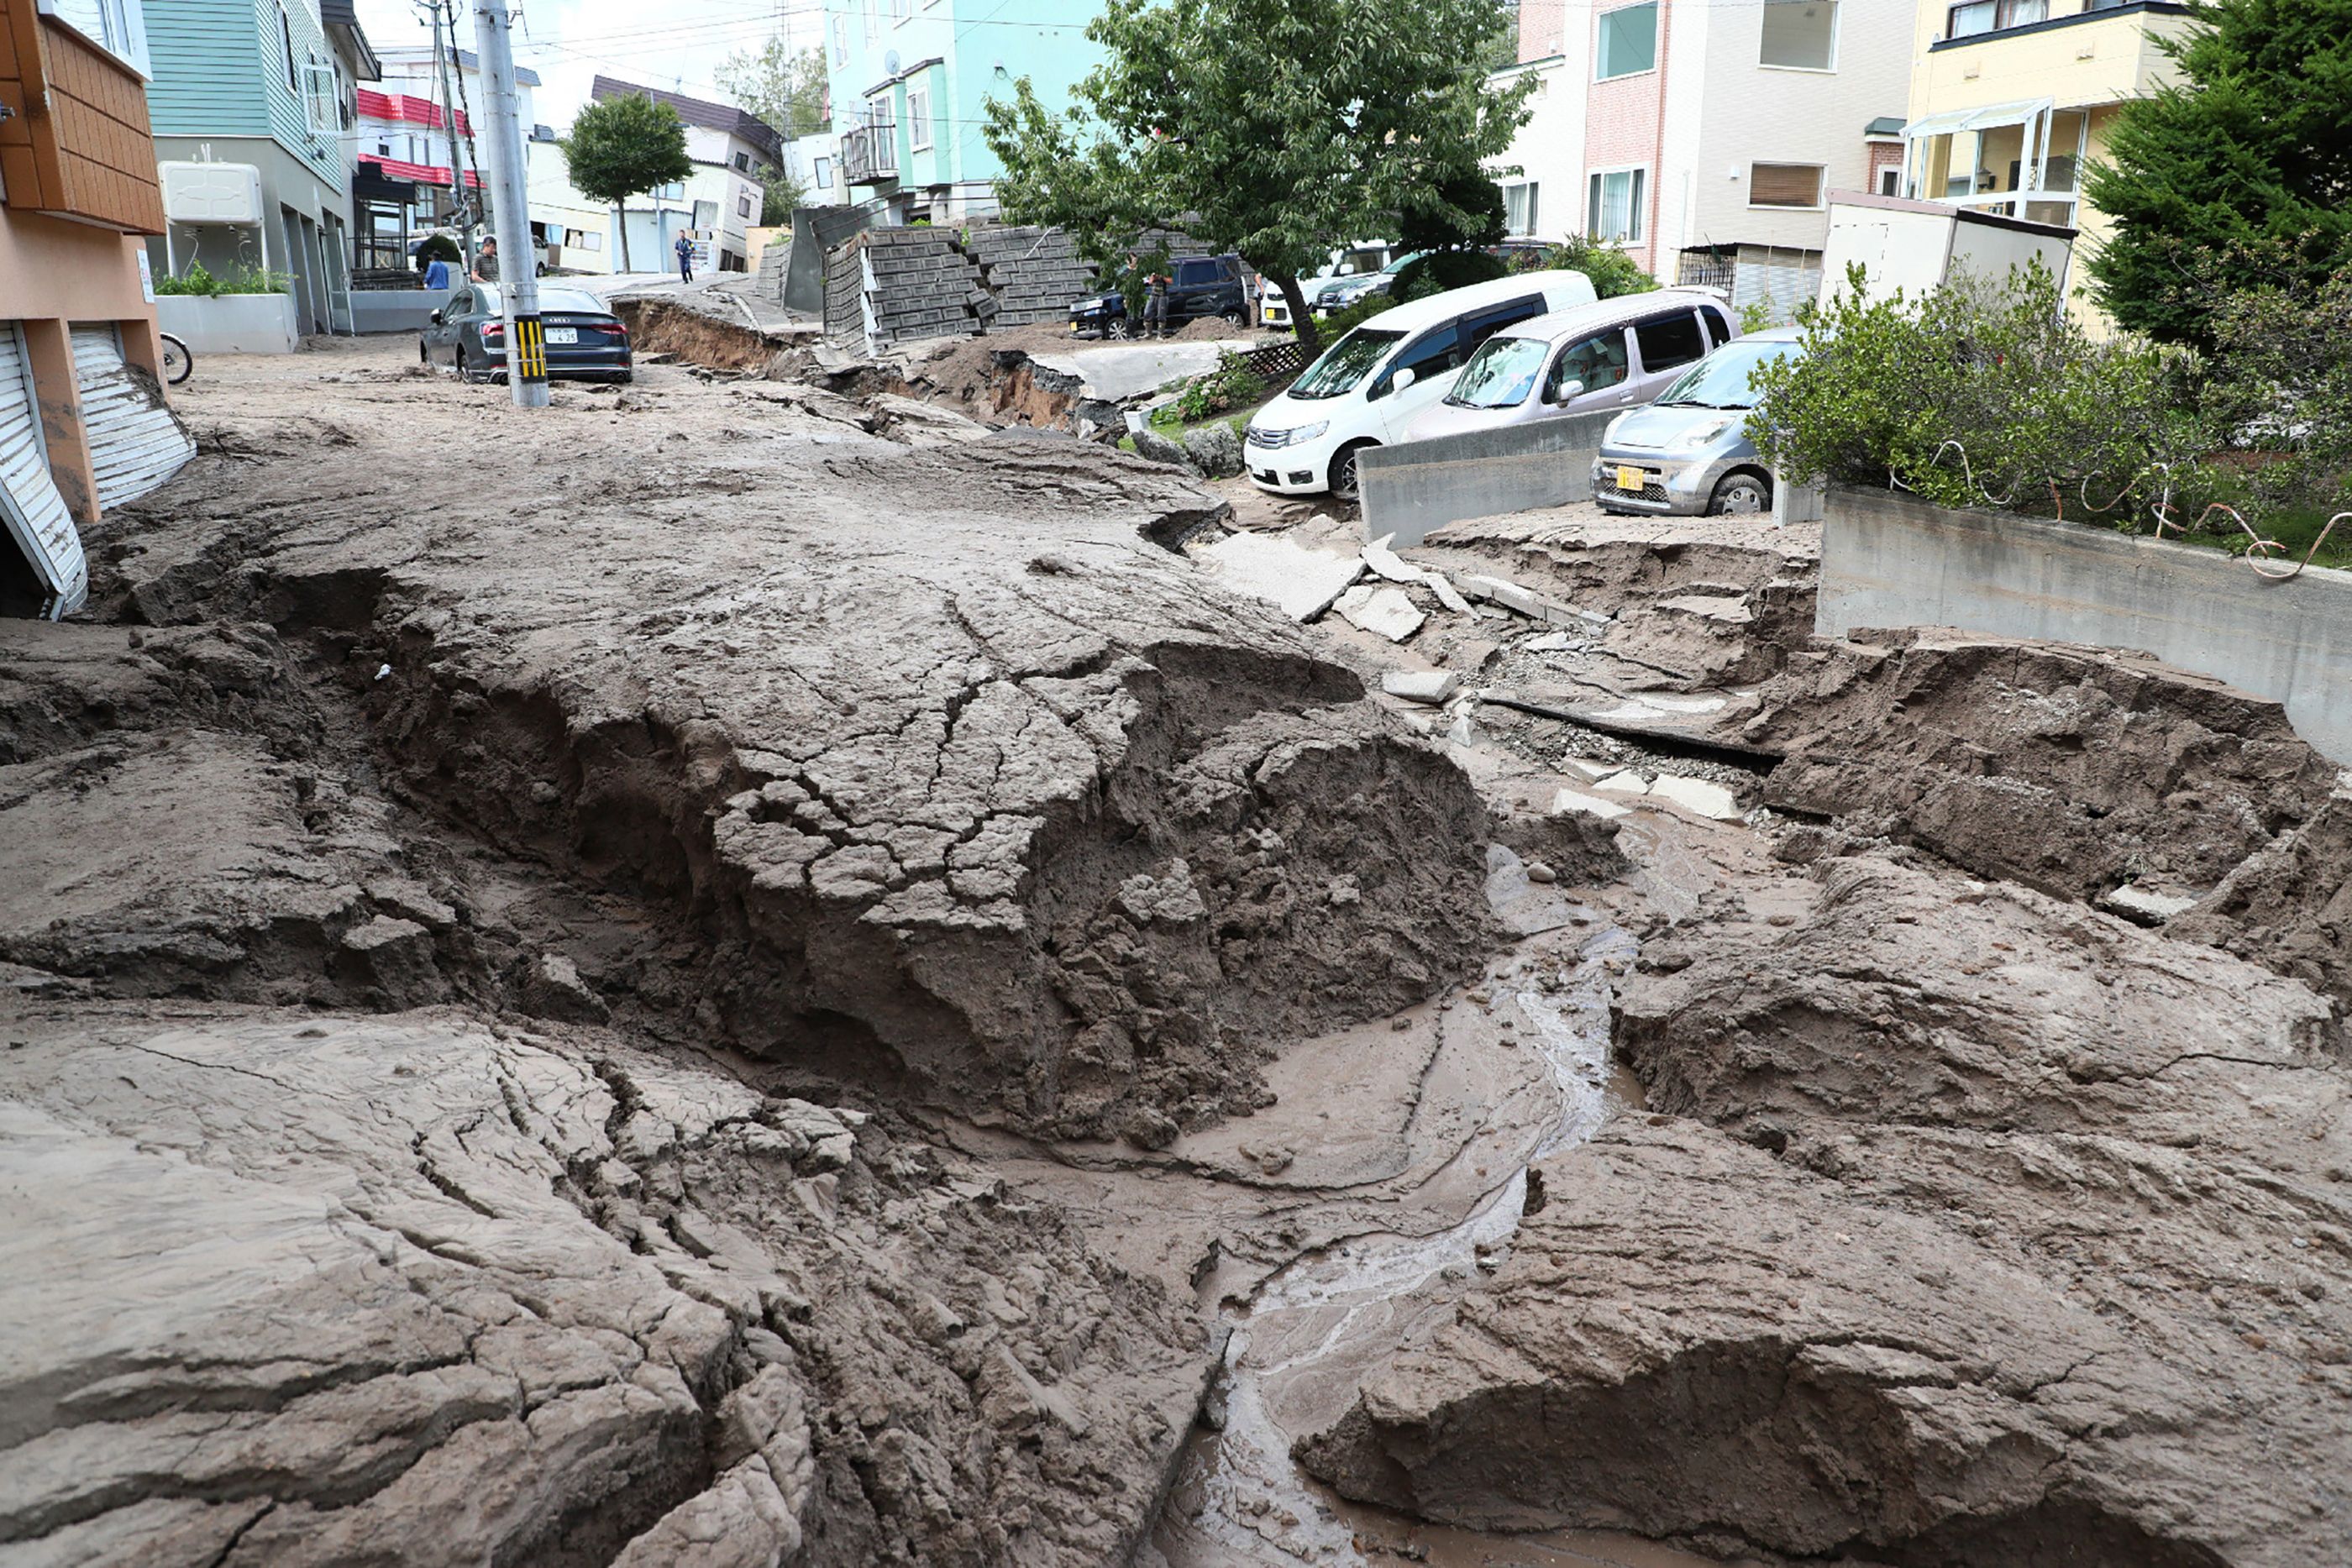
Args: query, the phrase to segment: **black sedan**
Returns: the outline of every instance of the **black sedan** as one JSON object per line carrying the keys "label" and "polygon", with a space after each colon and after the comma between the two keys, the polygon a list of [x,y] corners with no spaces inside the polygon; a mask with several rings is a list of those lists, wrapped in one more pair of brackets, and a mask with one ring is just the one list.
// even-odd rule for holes
{"label": "black sedan", "polygon": [[[633,375],[628,328],[593,295],[577,288],[541,287],[539,303],[546,338],[546,363],[549,379],[570,378],[629,382]],[[458,286],[446,307],[435,312],[420,335],[420,356],[425,363],[452,371],[465,380],[503,382],[507,375],[507,347],[500,294],[496,284],[467,282]]]}

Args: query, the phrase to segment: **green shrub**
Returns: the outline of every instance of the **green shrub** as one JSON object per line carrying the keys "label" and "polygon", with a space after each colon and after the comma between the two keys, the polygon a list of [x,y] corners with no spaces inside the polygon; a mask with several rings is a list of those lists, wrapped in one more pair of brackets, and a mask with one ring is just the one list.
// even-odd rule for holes
{"label": "green shrub", "polygon": [[1581,236],[1574,236],[1551,249],[1545,259],[1545,268],[1582,271],[1592,282],[1598,298],[1603,299],[1649,291],[1660,287],[1658,280],[1639,267],[1624,252],[1612,246],[1593,244]]}
{"label": "green shrub", "polygon": [[241,267],[215,276],[200,262],[195,262],[182,275],[156,279],[155,289],[158,296],[211,297],[290,292],[292,280],[289,273]]}
{"label": "green shrub", "polygon": [[421,273],[431,260],[437,258],[446,261],[454,267],[462,265],[464,258],[462,248],[457,239],[445,234],[428,235],[418,246],[415,257],[415,267]]}
{"label": "green shrub", "polygon": [[1152,423],[1170,425],[1188,425],[1255,403],[1265,393],[1265,383],[1239,354],[1221,350],[1217,370],[1190,381],[1174,400],[1153,412]]}
{"label": "green shrub", "polygon": [[2185,357],[2134,340],[2093,341],[2068,314],[2057,282],[2038,261],[2001,280],[1960,276],[1921,298],[1870,298],[1859,267],[1834,301],[1805,317],[1797,352],[1770,363],[1755,380],[1759,399],[1747,427],[1769,460],[1791,481],[1903,486],[1943,506],[1987,506],[2079,517],[2091,510],[2119,522],[2151,521],[2150,506],[2182,482],[2206,444]]}

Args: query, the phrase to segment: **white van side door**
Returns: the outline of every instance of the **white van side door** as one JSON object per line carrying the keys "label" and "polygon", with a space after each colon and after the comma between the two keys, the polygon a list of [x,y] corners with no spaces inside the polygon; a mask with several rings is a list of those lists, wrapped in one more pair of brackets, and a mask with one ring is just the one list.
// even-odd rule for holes
{"label": "white van side door", "polygon": [[[1461,350],[1460,322],[1449,321],[1423,330],[1393,354],[1366,390],[1366,400],[1380,440],[1395,441],[1416,415],[1444,396],[1466,356]],[[1399,386],[1400,380],[1410,380],[1410,385]]]}

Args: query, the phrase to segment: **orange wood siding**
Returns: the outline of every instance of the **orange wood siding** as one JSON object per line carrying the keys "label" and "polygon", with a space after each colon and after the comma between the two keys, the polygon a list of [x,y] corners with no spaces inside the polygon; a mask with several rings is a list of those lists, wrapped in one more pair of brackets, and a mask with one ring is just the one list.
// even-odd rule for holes
{"label": "orange wood siding", "polygon": [[8,206],[89,221],[130,233],[160,233],[164,220],[143,84],[134,71],[67,28],[42,23],[31,0],[0,0],[0,100],[19,112],[0,124],[0,175],[6,181]]}

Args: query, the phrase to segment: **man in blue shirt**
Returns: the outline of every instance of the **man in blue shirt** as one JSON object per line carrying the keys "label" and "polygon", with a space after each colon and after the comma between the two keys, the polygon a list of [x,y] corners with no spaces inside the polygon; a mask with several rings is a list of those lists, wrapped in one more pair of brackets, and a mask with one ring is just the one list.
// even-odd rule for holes
{"label": "man in blue shirt", "polygon": [[429,262],[425,270],[423,287],[428,290],[447,289],[453,286],[450,265],[446,258],[436,256]]}
{"label": "man in blue shirt", "polygon": [[675,239],[674,246],[682,284],[690,284],[692,280],[693,243],[686,232],[681,231]]}

